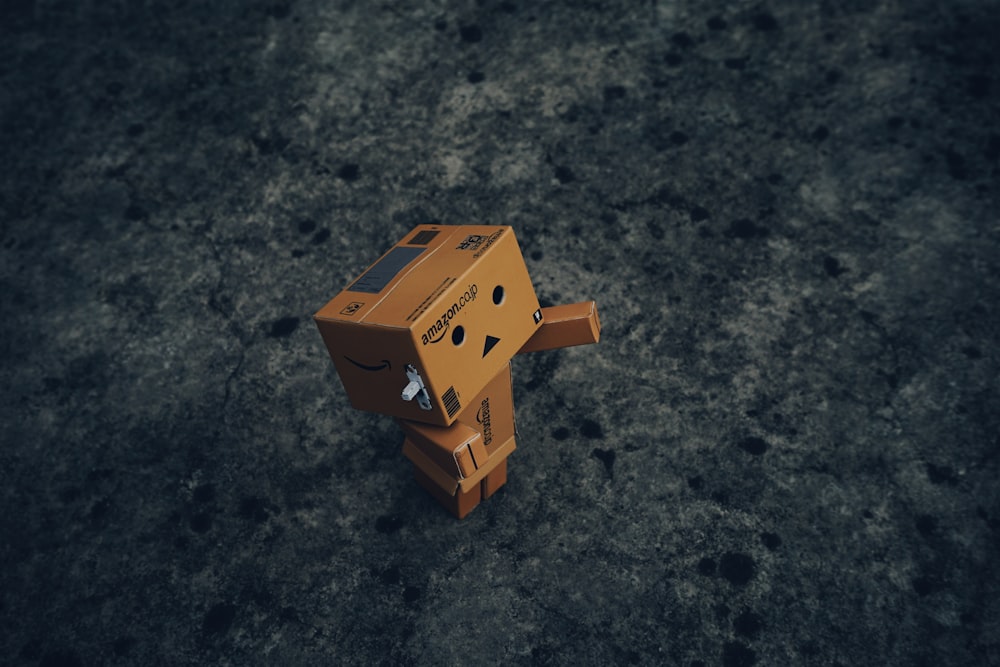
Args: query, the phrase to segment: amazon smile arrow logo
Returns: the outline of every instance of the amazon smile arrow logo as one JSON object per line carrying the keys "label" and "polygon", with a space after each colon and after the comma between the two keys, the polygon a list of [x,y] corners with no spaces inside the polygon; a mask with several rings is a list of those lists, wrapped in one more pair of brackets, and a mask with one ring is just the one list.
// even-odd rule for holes
{"label": "amazon smile arrow logo", "polygon": [[369,365],[361,363],[344,355],[345,359],[362,370],[375,372],[386,368],[391,370],[391,362],[387,359],[380,360],[382,363],[378,365]]}

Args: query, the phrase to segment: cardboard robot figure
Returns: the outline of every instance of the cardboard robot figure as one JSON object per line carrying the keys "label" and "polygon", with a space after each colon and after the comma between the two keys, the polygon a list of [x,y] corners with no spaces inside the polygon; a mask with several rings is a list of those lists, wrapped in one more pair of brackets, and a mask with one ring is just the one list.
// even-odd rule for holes
{"label": "cardboard robot figure", "polygon": [[416,481],[459,519],[506,483],[507,457],[515,450],[515,428],[510,363],[515,354],[598,342],[600,325],[594,301],[541,309],[512,227],[471,225],[454,226],[422,225],[415,228],[313,316],[353,407],[394,417],[404,432],[403,454],[414,464]]}

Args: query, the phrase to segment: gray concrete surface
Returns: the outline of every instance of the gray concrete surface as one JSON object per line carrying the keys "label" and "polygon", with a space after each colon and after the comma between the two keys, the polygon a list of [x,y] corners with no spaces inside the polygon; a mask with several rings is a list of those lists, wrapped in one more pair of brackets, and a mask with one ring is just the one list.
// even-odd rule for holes
{"label": "gray concrete surface", "polygon": [[[999,665],[1000,243],[997,178],[1000,156],[1000,9],[996,2],[693,2],[350,2],[69,2],[5,2],[0,30],[0,309],[2,313],[0,663],[29,665],[607,664],[718,665]],[[423,222],[513,224],[544,304],[596,298],[605,324],[601,345],[518,358],[514,370],[520,438],[506,489],[459,523],[416,487],[392,420],[351,410],[310,316],[412,225]]]}

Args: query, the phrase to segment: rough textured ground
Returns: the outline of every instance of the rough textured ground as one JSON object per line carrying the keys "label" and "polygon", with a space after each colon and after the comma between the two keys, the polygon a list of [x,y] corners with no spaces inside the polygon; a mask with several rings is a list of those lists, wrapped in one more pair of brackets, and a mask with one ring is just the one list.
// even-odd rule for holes
{"label": "rough textured ground", "polygon": [[[823,1],[493,2],[213,1],[5,2],[0,26],[0,381],[0,622],[0,663],[31,665],[163,664],[934,665],[1000,664],[1000,223],[1000,50],[996,2]],[[416,487],[392,420],[351,410],[309,316],[414,224],[426,222],[514,224],[543,304],[596,298],[605,324],[601,345],[521,357],[514,365],[520,437],[505,490],[459,523]]]}

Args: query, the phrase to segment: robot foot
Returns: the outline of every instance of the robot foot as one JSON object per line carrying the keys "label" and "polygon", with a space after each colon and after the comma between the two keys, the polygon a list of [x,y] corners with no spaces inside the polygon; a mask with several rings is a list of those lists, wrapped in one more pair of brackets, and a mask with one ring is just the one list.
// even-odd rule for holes
{"label": "robot foot", "polygon": [[507,482],[507,462],[505,458],[477,484],[465,492],[461,487],[456,488],[453,494],[442,488],[428,475],[415,465],[414,474],[416,481],[442,505],[457,518],[461,519],[468,515],[481,501],[487,499],[496,493]]}

